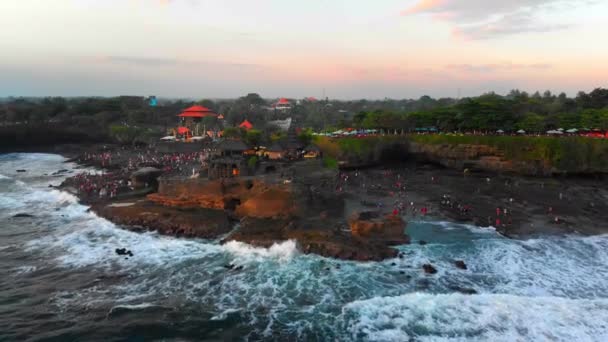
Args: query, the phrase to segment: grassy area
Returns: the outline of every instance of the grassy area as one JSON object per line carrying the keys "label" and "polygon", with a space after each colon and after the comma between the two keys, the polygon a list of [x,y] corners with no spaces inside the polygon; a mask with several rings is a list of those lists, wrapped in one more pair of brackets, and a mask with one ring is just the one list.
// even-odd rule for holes
{"label": "grassy area", "polygon": [[403,136],[377,136],[361,138],[341,138],[337,139],[326,137],[318,136],[314,138],[314,143],[323,151],[324,155],[334,158],[349,156],[365,157],[374,151],[379,145],[384,145],[405,140]]}
{"label": "grassy area", "polygon": [[507,136],[483,136],[461,135],[411,135],[407,138],[413,142],[425,144],[445,144],[454,145],[463,144],[492,146],[503,152],[505,157],[512,160],[521,161],[542,160],[561,170],[571,172],[592,171],[597,172],[608,171],[608,140],[582,137],[555,137]]}

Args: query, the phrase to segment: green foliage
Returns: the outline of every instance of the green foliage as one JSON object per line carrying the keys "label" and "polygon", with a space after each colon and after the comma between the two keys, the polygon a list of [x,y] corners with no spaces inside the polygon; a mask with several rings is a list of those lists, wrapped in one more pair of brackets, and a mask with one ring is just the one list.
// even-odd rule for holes
{"label": "green foliage", "polygon": [[601,172],[608,169],[608,141],[604,139],[594,139],[583,137],[550,137],[544,136],[538,137],[522,136],[492,136],[440,134],[436,135],[411,135],[407,138],[415,143],[430,144],[443,144],[456,145],[460,144],[475,145],[485,145],[495,147],[504,154],[506,158],[515,161],[535,161],[548,163],[560,170],[574,173],[588,171]]}
{"label": "green foliage", "polygon": [[256,156],[252,156],[248,159],[247,163],[249,168],[254,169],[257,165],[258,161],[258,157]]}
{"label": "green foliage", "polygon": [[240,138],[242,137],[244,133],[243,130],[237,127],[228,127],[224,129],[223,133],[223,137],[228,138]]}
{"label": "green foliage", "polygon": [[312,129],[308,128],[301,131],[302,132],[298,135],[298,139],[306,146],[307,146],[312,142],[314,135],[313,137],[313,133]]}
{"label": "green foliage", "polygon": [[111,138],[120,143],[127,144],[132,144],[136,142],[145,140],[145,134],[147,133],[145,129],[134,126],[120,125],[111,125],[110,128],[110,134]]}
{"label": "green foliage", "polygon": [[286,134],[283,132],[279,131],[271,134],[270,137],[271,142],[276,142],[282,140],[286,138]]}
{"label": "green foliage", "polygon": [[254,129],[245,132],[245,142],[251,146],[259,146],[260,143],[262,139],[262,132],[258,130]]}
{"label": "green foliage", "polygon": [[338,161],[335,159],[327,156],[323,158],[323,164],[326,168],[333,169],[338,169]]}

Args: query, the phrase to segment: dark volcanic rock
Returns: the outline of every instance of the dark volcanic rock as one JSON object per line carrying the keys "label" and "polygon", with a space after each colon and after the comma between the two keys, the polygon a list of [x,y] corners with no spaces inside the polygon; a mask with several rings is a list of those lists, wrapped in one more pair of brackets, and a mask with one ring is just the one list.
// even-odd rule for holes
{"label": "dark volcanic rock", "polygon": [[464,270],[468,269],[467,268],[467,266],[464,261],[460,260],[456,260],[455,262],[454,260],[454,265],[458,268]]}
{"label": "dark volcanic rock", "polygon": [[304,253],[312,253],[328,257],[350,260],[367,261],[377,261],[398,256],[398,251],[379,241],[368,241],[353,237],[352,235],[339,229],[339,227],[332,227],[330,222],[323,220],[316,221],[312,220],[301,221],[286,219],[259,219],[247,217],[241,220],[240,227],[221,242],[234,240],[260,247],[269,247],[273,244],[288,240],[297,240],[299,249]]}
{"label": "dark volcanic rock", "polygon": [[21,173],[27,172],[28,171],[23,169],[19,169],[17,170],[16,171],[16,172]]}
{"label": "dark volcanic rock", "polygon": [[409,237],[404,233],[405,223],[400,216],[390,215],[383,216],[379,212],[371,211],[367,211],[365,212],[355,213],[348,220],[352,235],[358,238],[370,240],[381,241],[392,245],[396,245],[409,243]]}
{"label": "dark volcanic rock", "polygon": [[162,234],[189,237],[214,238],[227,233],[231,230],[231,224],[227,214],[225,212],[217,210],[202,209],[182,210],[169,207],[163,207],[147,201],[142,201],[131,204],[122,202],[124,206],[102,205],[93,206],[92,210],[101,216],[115,223],[123,225],[133,230],[141,230],[136,227],[145,227],[145,229],[152,231],[157,231]]}
{"label": "dark volcanic rock", "polygon": [[115,253],[120,256],[126,255],[127,256],[132,257],[133,255],[132,251],[128,250],[125,248],[117,248],[116,250],[115,248]]}
{"label": "dark volcanic rock", "polygon": [[422,267],[425,272],[425,273],[430,274],[435,274],[437,273],[437,269],[433,266],[430,264],[424,264]]}
{"label": "dark volcanic rock", "polygon": [[136,171],[131,174],[131,181],[134,188],[144,188],[149,186],[156,187],[158,183],[157,179],[162,175],[163,171],[159,169],[152,167],[145,167]]}
{"label": "dark volcanic rock", "polygon": [[12,216],[15,218],[30,218],[35,217],[34,215],[26,213],[19,213]]}
{"label": "dark volcanic rock", "polygon": [[465,288],[457,286],[451,286],[450,289],[465,294],[471,295],[479,293],[474,289],[470,288]]}

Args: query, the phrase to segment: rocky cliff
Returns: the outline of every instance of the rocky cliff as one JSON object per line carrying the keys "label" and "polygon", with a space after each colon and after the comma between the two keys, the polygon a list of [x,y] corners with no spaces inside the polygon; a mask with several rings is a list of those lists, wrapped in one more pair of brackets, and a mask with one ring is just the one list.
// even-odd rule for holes
{"label": "rocky cliff", "polygon": [[586,175],[591,174],[608,174],[608,140],[583,137],[550,137],[461,135],[436,134],[432,135],[416,135],[335,139],[323,137],[316,140],[325,155],[335,159],[341,168],[346,168],[372,166],[390,161],[398,161],[412,159],[432,163],[459,170],[502,172],[535,176],[546,176],[568,174]]}
{"label": "rocky cliff", "polygon": [[460,144],[430,144],[410,142],[407,153],[411,156],[422,161],[435,163],[450,168],[460,170],[500,172],[513,173],[524,175],[550,175],[559,171],[545,160],[515,160],[507,158],[504,153],[495,147],[484,145]]}
{"label": "rocky cliff", "polygon": [[[234,240],[264,247],[289,239],[296,240],[301,250],[306,253],[313,253],[325,256],[353,260],[379,260],[397,256],[398,252],[389,246],[410,241],[404,233],[405,223],[401,219],[369,213],[352,215],[348,221],[343,197],[335,192],[337,171],[320,168],[318,164],[302,163],[285,172],[282,178],[275,174],[260,177],[238,178],[209,181],[205,179],[172,178],[160,179],[158,192],[147,196],[147,200],[133,203],[121,203],[110,205],[102,205],[92,208],[101,216],[130,227],[140,226],[166,234],[215,238],[223,237],[224,242]],[[232,224],[227,224],[227,219],[240,224],[232,231]]]}

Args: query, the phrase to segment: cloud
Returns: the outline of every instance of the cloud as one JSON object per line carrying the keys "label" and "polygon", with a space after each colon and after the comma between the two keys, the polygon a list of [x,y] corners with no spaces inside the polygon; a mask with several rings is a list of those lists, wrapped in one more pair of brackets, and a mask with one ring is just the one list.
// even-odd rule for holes
{"label": "cloud", "polygon": [[569,24],[551,24],[539,22],[531,13],[516,12],[516,13],[505,15],[496,19],[485,22],[473,24],[456,26],[452,29],[452,33],[455,37],[469,39],[479,40],[524,33],[535,33],[549,32],[567,29],[573,26]]}
{"label": "cloud", "polygon": [[446,65],[447,69],[463,72],[472,73],[487,73],[503,71],[530,70],[543,70],[553,68],[550,64],[539,63],[535,64],[525,64],[503,63],[498,64],[483,64],[479,65],[463,64],[454,64]]}
{"label": "cloud", "polygon": [[185,66],[189,67],[202,66],[220,66],[238,68],[257,69],[266,67],[260,64],[237,62],[223,62],[200,60],[191,60],[171,58],[140,57],[134,56],[105,56],[103,57],[93,59],[99,62],[113,64],[120,64],[143,67],[154,67],[177,66]]}
{"label": "cloud", "polygon": [[141,66],[148,66],[152,67],[165,66],[173,66],[181,63],[177,59],[161,58],[136,57],[122,56],[107,56],[102,58],[102,61],[111,63],[116,64],[125,64]]}
{"label": "cloud", "polygon": [[480,0],[421,0],[414,5],[401,12],[403,16],[426,14],[431,15],[436,19],[453,23],[452,33],[457,37],[468,39],[485,39],[531,32],[547,32],[566,29],[573,26],[567,23],[549,23],[542,20],[539,15],[566,10],[573,8],[597,3],[597,0],[516,0],[502,1]]}

